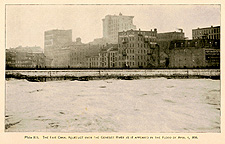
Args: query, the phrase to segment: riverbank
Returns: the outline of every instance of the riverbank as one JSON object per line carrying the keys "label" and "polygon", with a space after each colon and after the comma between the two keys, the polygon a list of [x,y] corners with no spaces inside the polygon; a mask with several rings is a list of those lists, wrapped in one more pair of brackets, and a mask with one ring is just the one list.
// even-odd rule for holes
{"label": "riverbank", "polygon": [[6,79],[9,78],[26,79],[29,81],[34,81],[41,82],[45,81],[64,80],[77,80],[84,81],[98,79],[123,79],[127,80],[143,78],[155,78],[159,77],[172,78],[203,78],[220,79],[220,70],[218,69],[140,69],[125,69],[117,70],[119,69],[112,70],[114,69],[106,70],[108,69],[102,70],[103,69],[99,70],[6,70]]}

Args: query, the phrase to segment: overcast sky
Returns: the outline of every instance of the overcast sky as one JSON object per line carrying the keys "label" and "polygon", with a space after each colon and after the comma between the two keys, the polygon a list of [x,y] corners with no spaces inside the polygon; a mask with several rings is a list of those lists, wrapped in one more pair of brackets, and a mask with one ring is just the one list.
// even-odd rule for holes
{"label": "overcast sky", "polygon": [[181,28],[185,31],[185,36],[191,39],[192,35],[192,29],[212,26],[210,25],[216,26],[220,25],[220,5],[6,5],[6,47],[28,46],[32,46],[36,45],[44,48],[44,31],[54,29],[72,29],[73,33],[73,38],[74,42],[77,37],[81,37],[83,43],[91,42],[95,38],[99,38],[103,36],[102,19],[107,15],[118,15],[120,12],[124,15],[134,16],[134,23],[136,27],[145,30],[157,28],[158,32],[163,32],[178,31],[177,28]]}

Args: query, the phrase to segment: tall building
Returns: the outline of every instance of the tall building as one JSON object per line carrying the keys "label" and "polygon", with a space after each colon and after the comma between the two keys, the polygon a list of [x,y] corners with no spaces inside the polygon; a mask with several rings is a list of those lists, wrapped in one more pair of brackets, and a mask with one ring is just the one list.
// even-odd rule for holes
{"label": "tall building", "polygon": [[133,20],[134,16],[125,16],[120,13],[119,15],[107,15],[103,20],[102,18],[103,24],[103,38],[106,38],[109,43],[117,43],[118,41],[118,32],[127,31],[127,30],[136,29],[136,27],[133,23]]}
{"label": "tall building", "polygon": [[54,55],[55,50],[61,48],[64,44],[69,43],[73,42],[72,41],[72,30],[61,30],[55,29],[53,30],[45,31],[44,36],[44,52],[46,56],[46,57],[48,60],[46,64],[48,67],[51,66],[51,62],[53,61]]}
{"label": "tall building", "polygon": [[208,27],[202,28],[192,29],[192,38],[195,39],[218,39],[216,40],[220,39],[220,26],[214,26],[216,27],[210,26],[212,27]]}

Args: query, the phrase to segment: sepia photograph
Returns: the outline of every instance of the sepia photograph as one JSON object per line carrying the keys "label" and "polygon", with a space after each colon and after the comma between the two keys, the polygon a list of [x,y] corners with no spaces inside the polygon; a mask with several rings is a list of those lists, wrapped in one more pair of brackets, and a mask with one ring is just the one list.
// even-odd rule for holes
{"label": "sepia photograph", "polygon": [[77,133],[221,133],[221,64],[221,41],[221,4],[216,4],[5,4],[5,92],[4,129],[5,133],[16,132],[42,132]]}

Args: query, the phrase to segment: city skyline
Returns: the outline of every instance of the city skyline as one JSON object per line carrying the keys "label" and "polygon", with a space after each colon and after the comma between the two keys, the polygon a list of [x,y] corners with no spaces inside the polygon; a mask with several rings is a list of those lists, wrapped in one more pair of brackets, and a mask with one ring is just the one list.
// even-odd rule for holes
{"label": "city skyline", "polygon": [[207,27],[220,25],[220,5],[6,5],[6,48],[21,46],[32,46],[37,45],[44,49],[44,31],[55,29],[72,29],[73,41],[78,37],[82,38],[82,42],[87,43],[93,41],[94,39],[103,37],[103,32],[102,19],[107,15],[117,15],[121,12],[123,15],[130,16],[134,16],[134,25],[136,25],[137,29],[146,30],[157,28],[158,33],[176,31],[180,28],[184,29],[185,37],[192,38],[192,29]]}

